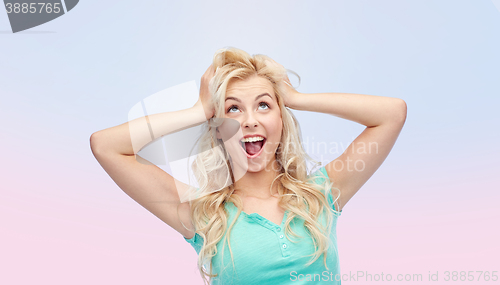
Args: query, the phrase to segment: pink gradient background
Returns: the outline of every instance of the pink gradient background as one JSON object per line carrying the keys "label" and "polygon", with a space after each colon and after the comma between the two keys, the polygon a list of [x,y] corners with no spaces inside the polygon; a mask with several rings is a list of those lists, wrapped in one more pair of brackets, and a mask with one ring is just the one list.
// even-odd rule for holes
{"label": "pink gradient background", "polygon": [[[1,143],[11,151],[3,156],[2,173],[12,173],[2,177],[2,198],[0,203],[1,267],[0,284],[202,284],[196,270],[196,254],[189,244],[184,242],[181,235],[174,231],[122,193],[93,159],[89,148],[86,157],[60,148],[49,162],[41,154],[26,152],[29,147],[25,140],[9,137]],[[344,209],[338,225],[339,243],[342,273],[365,271],[372,274],[422,274],[425,279],[429,271],[443,273],[447,270],[498,270],[500,252],[498,224],[500,212],[497,202],[500,195],[495,190],[494,179],[471,183],[429,177],[409,184],[404,180],[386,183],[381,179],[372,179]],[[443,176],[467,177],[469,181],[486,177],[495,177],[495,173],[464,171],[460,173],[442,172]],[[84,142],[73,141],[60,135],[55,141],[63,141],[84,148]],[[488,197],[473,197],[478,189],[490,189]],[[388,175],[398,168],[388,166],[382,171]],[[373,284],[361,280],[344,284]],[[492,282],[474,282],[474,284],[492,284]],[[412,173],[412,168],[404,169]],[[398,193],[389,197],[390,193]]]}
{"label": "pink gradient background", "polygon": [[[401,284],[500,284],[492,281],[443,282],[445,271],[500,271],[500,213],[498,108],[500,104],[498,79],[500,14],[491,1],[458,2],[454,1],[322,1],[312,4],[256,1],[254,6],[242,8],[233,2],[203,1],[194,6],[184,3],[155,3],[156,8],[125,1],[82,2],[67,15],[23,34],[10,35],[7,15],[0,13],[0,145],[2,149],[0,199],[0,284],[122,284],[202,284],[196,266],[197,256],[193,248],[177,233],[123,193],[100,166],[91,153],[89,139],[93,132],[125,122],[130,107],[154,92],[201,77],[216,49],[229,45],[255,53],[267,54],[299,73],[303,79],[299,92],[349,92],[403,98],[408,106],[408,119],[394,149],[381,167],[348,204],[338,222],[338,241],[342,274],[361,271],[373,274],[422,274],[424,281]],[[314,136],[317,141],[349,141],[362,131],[362,126],[326,115],[297,113],[305,138]],[[428,272],[439,272],[440,282],[428,282]],[[345,284],[385,284],[361,280],[341,282]],[[228,18],[216,17],[222,6]],[[253,23],[241,22],[245,16],[254,18]],[[321,160],[330,161],[335,155],[325,155]],[[189,60],[180,62],[183,54],[189,54]]]}

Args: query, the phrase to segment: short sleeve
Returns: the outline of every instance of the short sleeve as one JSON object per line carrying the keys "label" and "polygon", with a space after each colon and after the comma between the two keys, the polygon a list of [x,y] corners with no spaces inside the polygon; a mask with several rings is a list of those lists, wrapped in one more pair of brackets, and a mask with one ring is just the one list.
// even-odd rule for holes
{"label": "short sleeve", "polygon": [[[329,179],[326,169],[323,165],[322,167],[310,175],[314,180],[317,185],[324,184],[325,180],[330,184],[331,182]],[[326,191],[327,189],[326,193],[327,203],[328,201],[330,207],[336,211],[338,211],[335,206],[332,193],[331,188],[325,189]],[[342,210],[337,214],[341,216]]]}
{"label": "short sleeve", "polygon": [[187,239],[185,236],[184,238],[187,242],[191,244],[191,245],[195,250],[197,253],[198,255],[203,245],[203,239],[198,233],[194,233],[196,234],[190,239]]}

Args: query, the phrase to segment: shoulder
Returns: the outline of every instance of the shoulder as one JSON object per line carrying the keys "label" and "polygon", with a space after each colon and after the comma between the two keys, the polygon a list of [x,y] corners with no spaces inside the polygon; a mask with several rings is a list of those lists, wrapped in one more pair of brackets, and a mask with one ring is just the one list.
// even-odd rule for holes
{"label": "shoulder", "polygon": [[190,244],[195,250],[198,254],[199,254],[204,242],[202,237],[197,233],[196,233],[190,238],[184,237],[184,240]]}
{"label": "shoulder", "polygon": [[[184,240],[189,243],[195,248],[198,253],[199,251],[203,245],[204,241],[203,237],[199,234],[193,231],[189,231],[189,233],[185,235],[183,235]],[[224,204],[224,206],[226,210],[229,214],[233,213],[236,211],[236,207],[231,203],[233,202],[229,202]]]}
{"label": "shoulder", "polygon": [[307,176],[310,182],[322,186],[321,190],[325,195],[328,202],[331,208],[340,215],[342,213],[342,209],[338,212],[338,203],[335,203],[338,201],[340,194],[340,190],[334,187],[332,182],[329,177],[324,165]]}
{"label": "shoulder", "polygon": [[324,184],[325,182],[330,183],[330,180],[324,165],[318,169],[314,171],[308,175],[308,180],[311,182],[315,184]]}

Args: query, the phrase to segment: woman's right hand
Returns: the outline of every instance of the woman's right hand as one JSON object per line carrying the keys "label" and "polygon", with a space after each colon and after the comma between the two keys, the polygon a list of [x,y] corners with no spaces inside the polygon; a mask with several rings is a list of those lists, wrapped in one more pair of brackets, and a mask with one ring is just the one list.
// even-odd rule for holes
{"label": "woman's right hand", "polygon": [[206,118],[209,119],[213,117],[215,113],[215,109],[212,100],[212,94],[210,93],[209,86],[210,80],[214,77],[215,73],[215,71],[212,65],[211,64],[201,78],[200,85],[200,95],[198,100],[196,104],[201,104],[203,107],[205,114]]}

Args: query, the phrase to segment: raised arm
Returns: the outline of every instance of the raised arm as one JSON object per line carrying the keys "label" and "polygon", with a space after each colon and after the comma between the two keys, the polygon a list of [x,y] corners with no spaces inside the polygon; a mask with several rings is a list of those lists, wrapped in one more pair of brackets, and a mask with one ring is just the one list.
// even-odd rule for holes
{"label": "raised arm", "polygon": [[[325,167],[330,179],[341,192],[338,203],[338,211],[342,210],[345,205],[377,170],[389,154],[397,139],[402,129],[406,119],[407,108],[405,100],[397,98],[369,95],[345,93],[322,93],[310,94],[300,93],[292,87],[286,73],[281,83],[285,103],[287,107],[297,110],[319,112],[329,114],[365,125],[366,129],[359,135],[339,157],[328,163]],[[273,61],[273,63],[282,67],[279,63]],[[328,126],[325,126],[325,131],[328,131]]]}
{"label": "raised arm", "polygon": [[[406,119],[406,104],[404,100],[396,98],[368,95],[343,93],[329,93],[303,94],[296,92],[290,99],[290,108],[301,110],[325,113],[360,123],[366,126],[365,130],[358,136],[340,156],[325,166],[329,177],[336,187],[340,189],[339,212],[345,205],[377,170],[389,154],[397,139]],[[325,126],[325,131],[328,131],[328,126]]]}
{"label": "raised arm", "polygon": [[187,186],[156,166],[148,162],[136,154],[146,145],[161,136],[201,124],[213,116],[213,108],[210,104],[207,85],[214,73],[211,65],[202,77],[200,89],[200,98],[193,107],[183,110],[151,115],[136,119],[117,126],[99,131],[91,135],[90,143],[93,154],[103,168],[121,189],[133,199],[149,211],[187,238],[192,238],[194,232],[185,228],[194,229],[191,220],[189,203],[180,203],[178,191]]}

